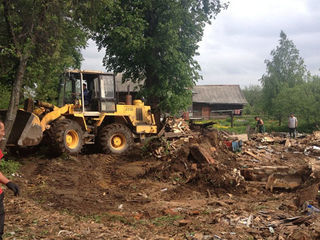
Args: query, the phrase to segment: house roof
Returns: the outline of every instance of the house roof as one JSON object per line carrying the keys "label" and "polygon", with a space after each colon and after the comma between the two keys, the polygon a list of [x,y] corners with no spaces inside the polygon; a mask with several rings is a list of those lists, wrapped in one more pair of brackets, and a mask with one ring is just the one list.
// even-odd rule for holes
{"label": "house roof", "polygon": [[193,88],[193,102],[199,103],[220,104],[247,104],[247,102],[241,90],[239,85],[198,85]]}
{"label": "house roof", "polygon": [[[192,101],[197,103],[220,104],[248,104],[241,90],[239,85],[197,85],[192,89],[193,99]],[[135,92],[139,91],[139,86],[143,85],[143,80],[140,84],[129,81],[122,83],[122,74],[117,74],[115,78],[116,80],[116,92],[127,92],[129,87],[131,92]]]}

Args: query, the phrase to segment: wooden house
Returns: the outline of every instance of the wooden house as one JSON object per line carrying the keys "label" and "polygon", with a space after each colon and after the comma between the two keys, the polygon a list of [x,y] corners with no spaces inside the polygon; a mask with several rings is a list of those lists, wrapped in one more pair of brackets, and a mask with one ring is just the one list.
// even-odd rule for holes
{"label": "wooden house", "polygon": [[241,115],[245,104],[248,104],[241,90],[239,85],[198,85],[193,88],[192,106],[189,110],[189,118],[209,119],[214,118],[220,115]]}

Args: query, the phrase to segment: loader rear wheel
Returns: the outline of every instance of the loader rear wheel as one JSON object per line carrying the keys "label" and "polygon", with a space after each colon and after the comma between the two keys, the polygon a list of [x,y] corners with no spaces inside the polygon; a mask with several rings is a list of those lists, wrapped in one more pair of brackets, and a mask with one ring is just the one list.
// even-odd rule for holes
{"label": "loader rear wheel", "polygon": [[53,125],[50,130],[50,136],[53,147],[57,154],[67,153],[68,154],[77,154],[81,151],[83,144],[83,131],[78,123],[69,119],[61,119],[63,120],[59,120],[55,123]]}
{"label": "loader rear wheel", "polygon": [[99,141],[101,148],[102,152],[106,153],[110,153],[121,154],[127,151],[132,147],[133,143],[133,139],[132,134],[130,130],[126,125],[120,124],[115,123],[113,124],[107,125],[102,128],[99,135]]}

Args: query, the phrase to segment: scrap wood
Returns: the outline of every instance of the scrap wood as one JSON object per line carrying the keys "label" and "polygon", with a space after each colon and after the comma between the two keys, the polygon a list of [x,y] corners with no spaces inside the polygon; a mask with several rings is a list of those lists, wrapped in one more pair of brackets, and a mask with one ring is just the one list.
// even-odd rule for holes
{"label": "scrap wood", "polygon": [[284,176],[294,174],[301,170],[302,169],[294,169],[290,168],[287,166],[260,166],[262,167],[257,167],[242,169],[241,172],[242,176],[244,176],[245,180],[250,181],[262,181],[267,182],[268,179],[270,175],[275,174],[280,174]]}
{"label": "scrap wood", "polygon": [[189,132],[190,130],[189,125],[184,121],[185,120],[181,118],[175,119],[177,118],[168,118],[166,122],[166,126],[170,131],[175,132],[180,132],[184,133],[185,132]]}
{"label": "scrap wood", "polygon": [[230,138],[240,140],[244,142],[247,142],[248,140],[248,134],[240,134],[236,135],[230,135]]}
{"label": "scrap wood", "polygon": [[285,147],[288,148],[292,146],[290,139],[286,139],[285,143]]}
{"label": "scrap wood", "polygon": [[215,162],[215,161],[207,150],[201,146],[197,144],[194,144],[190,146],[190,152],[195,160],[196,160],[200,162],[204,162],[205,161],[210,164],[214,164]]}
{"label": "scrap wood", "polygon": [[320,139],[320,131],[314,131],[313,134],[314,138],[316,139]]}
{"label": "scrap wood", "polygon": [[225,199],[221,200],[214,198],[210,198],[212,199],[208,199],[207,203],[208,205],[219,206],[226,207],[230,207],[230,205],[232,205],[237,201],[235,201],[231,199]]}
{"label": "scrap wood", "polygon": [[192,136],[192,134],[188,134],[179,132],[165,132],[164,134],[164,138],[178,138]]}
{"label": "scrap wood", "polygon": [[309,167],[311,168],[312,172],[311,176],[314,178],[316,178],[320,179],[320,161],[315,159],[311,159],[309,162]]}
{"label": "scrap wood", "polygon": [[221,134],[227,137],[231,136],[230,135],[227,131],[222,130],[218,130],[221,132],[219,133],[223,133]]}
{"label": "scrap wood", "polygon": [[273,143],[275,141],[274,138],[268,136],[264,136],[266,137],[262,137],[264,138],[260,141],[262,142]]}
{"label": "scrap wood", "polygon": [[247,184],[245,185],[253,187],[259,187],[257,186],[261,187],[264,187],[266,184],[266,182],[262,181],[249,181],[245,183]]}
{"label": "scrap wood", "polygon": [[243,152],[245,153],[256,159],[260,161],[263,161],[263,159],[255,154],[247,150]]}
{"label": "scrap wood", "polygon": [[[269,227],[279,227],[280,225],[287,226],[299,225],[303,223],[309,223],[310,225],[310,221],[312,217],[311,215],[309,216],[304,216],[286,217],[284,218],[280,217],[280,219],[274,220],[266,225]],[[266,217],[269,215],[264,215],[262,216]],[[259,214],[261,215],[260,212]]]}
{"label": "scrap wood", "polygon": [[312,217],[311,215],[309,216],[297,216],[284,219],[281,221],[286,225],[298,225],[309,221]]}
{"label": "scrap wood", "polygon": [[157,136],[160,137],[165,133],[165,124],[158,133]]}
{"label": "scrap wood", "polygon": [[181,118],[177,119],[172,117],[168,117],[164,122],[162,127],[157,136],[160,137],[167,133],[177,134],[181,134],[190,133],[190,129],[188,124]]}
{"label": "scrap wood", "polygon": [[268,178],[268,180],[265,187],[266,189],[270,189],[271,192],[273,192],[273,189],[276,188],[293,189],[299,187],[302,183],[302,179],[300,175],[294,174],[289,174],[285,175],[281,174],[271,174]]}

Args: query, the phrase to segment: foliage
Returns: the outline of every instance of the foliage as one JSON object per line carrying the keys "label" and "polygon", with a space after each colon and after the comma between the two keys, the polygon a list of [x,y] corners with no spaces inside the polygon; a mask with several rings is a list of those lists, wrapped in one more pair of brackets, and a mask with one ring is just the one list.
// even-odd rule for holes
{"label": "foliage", "polygon": [[11,175],[15,173],[19,170],[20,166],[20,163],[12,160],[6,160],[8,161],[2,160],[1,159],[0,166],[0,172],[1,172],[6,175]]}
{"label": "foliage", "polygon": [[152,220],[152,223],[157,226],[170,225],[172,224],[176,221],[184,217],[180,215],[169,216],[171,215],[168,216],[164,216],[158,217]]}
{"label": "foliage", "polygon": [[317,115],[318,109],[315,107],[320,105],[316,101],[311,88],[311,84],[306,83],[301,85],[290,88],[283,88],[277,96],[273,101],[273,106],[277,106],[274,112],[278,119],[281,119],[288,116],[290,112],[292,112],[299,116],[303,116],[304,120],[305,120],[309,123],[314,120],[314,116],[319,115],[318,113]]}
{"label": "foliage", "polygon": [[275,49],[271,51],[272,60],[265,60],[267,71],[260,80],[262,85],[264,108],[269,114],[274,114],[278,107],[273,99],[276,98],[283,88],[292,88],[300,84],[304,83],[308,76],[308,73],[305,66],[304,61],[300,56],[298,50],[292,41],[288,39],[286,34],[281,30],[279,44]]}
{"label": "foliage", "polygon": [[245,87],[242,91],[245,97],[248,102],[244,109],[244,114],[255,114],[259,115],[259,114],[263,113],[263,106],[262,101],[263,99],[262,90],[261,86],[257,85],[252,85],[248,87]]}
{"label": "foliage", "polygon": [[[135,1],[125,0],[116,0],[114,1],[96,1],[93,9],[97,11],[96,19],[88,21],[87,27],[92,30],[93,36],[100,48],[106,48],[104,63],[107,69],[118,73],[123,71],[125,80],[140,81],[145,81],[142,92],[152,106],[167,112],[175,113],[191,104],[191,90],[196,81],[200,79],[199,71],[200,66],[193,56],[197,55],[198,43],[202,38],[204,26],[226,6],[218,0],[180,0],[176,1],[166,0],[139,0]],[[98,8],[99,4],[103,3],[104,7]]]}
{"label": "foliage", "polygon": [[0,82],[0,94],[1,98],[0,103],[0,109],[6,109],[8,107],[10,96],[10,87],[6,84],[4,84]]}
{"label": "foliage", "polygon": [[[234,125],[235,126],[231,127],[230,118],[222,119],[215,120],[216,124],[212,126],[217,129],[226,131],[230,133],[240,134],[244,134],[247,133],[248,129],[250,129],[250,131],[254,131],[256,124],[256,122],[254,118],[254,115],[242,115],[244,116],[235,117],[234,120]],[[262,114],[261,118],[263,119],[265,126],[267,132],[278,131],[287,131],[287,126],[283,126],[279,127],[276,120],[274,120],[267,116],[263,116]]]}
{"label": "foliage", "polygon": [[271,53],[273,60],[266,60],[267,71],[260,80],[262,85],[262,89],[258,86],[251,86],[244,89],[243,92],[249,104],[246,107],[244,113],[249,114],[263,115],[268,114],[265,119],[278,119],[278,127],[273,124],[266,126],[267,131],[287,131],[287,119],[290,112],[294,112],[299,121],[298,130],[309,132],[317,128],[320,123],[320,114],[318,110],[320,106],[320,78],[317,76],[312,76],[307,70],[303,60],[299,55],[299,51],[291,40],[288,39],[285,33],[281,30],[279,44]]}
{"label": "foliage", "polygon": [[[62,72],[65,68],[70,66],[70,62],[71,56],[74,57],[73,66],[80,62],[80,57],[79,48],[85,45],[85,34],[78,34],[84,31],[73,20],[73,9],[72,0],[67,1],[53,0],[49,1],[41,0],[36,1],[32,0],[2,0],[0,10],[0,22],[4,24],[0,28],[1,41],[0,44],[0,62],[4,62],[8,61],[8,70],[4,69],[0,70],[1,75],[0,77],[1,83],[12,87],[11,94],[5,121],[6,135],[6,139],[1,142],[0,147],[4,148],[14,123],[20,101],[23,85],[26,84],[31,93],[38,92],[38,95],[48,99],[56,97],[57,88],[51,87],[58,85],[56,78],[52,77],[58,71]],[[75,54],[70,56],[71,53]]]}
{"label": "foliage", "polygon": [[[27,63],[22,87],[24,88],[24,97],[28,97],[28,92],[32,92],[33,97],[52,102],[57,96],[58,80],[65,68],[74,67],[80,67],[80,63],[82,59],[80,51],[86,44],[87,34],[80,25],[73,20],[72,6],[72,1],[57,1],[59,0],[44,1],[18,0],[20,1],[6,1],[0,4],[0,67],[0,82],[3,86],[12,87],[14,78],[16,77],[19,63],[19,58],[23,55],[28,59]],[[0,102],[0,107],[7,107],[9,102],[2,98]],[[5,17],[5,6],[6,8],[7,20]]]}

